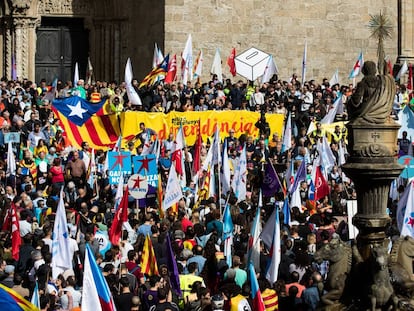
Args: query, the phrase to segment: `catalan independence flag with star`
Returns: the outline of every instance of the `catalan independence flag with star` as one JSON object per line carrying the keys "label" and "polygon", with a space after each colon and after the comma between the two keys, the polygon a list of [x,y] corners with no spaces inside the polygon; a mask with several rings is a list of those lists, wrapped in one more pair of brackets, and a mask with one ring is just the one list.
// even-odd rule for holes
{"label": "catalan independence flag with star", "polygon": [[53,101],[52,106],[54,113],[59,120],[66,136],[72,146],[80,148],[83,141],[88,142],[91,148],[98,149],[105,149],[112,148],[115,144],[120,134],[119,124],[115,114],[111,115],[105,115],[102,108],[106,101],[105,99],[98,103],[92,103],[77,96],[72,96],[62,99],[57,99]]}
{"label": "catalan independence flag with star", "polygon": [[151,70],[151,71],[144,79],[139,86],[139,88],[141,88],[145,86],[151,86],[153,85],[160,80],[164,79],[168,72],[169,54],[165,56],[165,57],[161,64],[158,65],[158,66]]}

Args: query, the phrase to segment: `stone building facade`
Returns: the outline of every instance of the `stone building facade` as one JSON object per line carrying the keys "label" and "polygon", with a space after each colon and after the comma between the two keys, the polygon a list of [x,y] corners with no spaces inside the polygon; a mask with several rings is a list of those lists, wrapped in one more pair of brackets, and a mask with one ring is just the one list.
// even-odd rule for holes
{"label": "stone building facade", "polygon": [[307,40],[307,79],[329,78],[337,68],[342,81],[346,84],[348,75],[360,51],[364,52],[364,59],[376,59],[376,42],[370,36],[367,26],[370,15],[386,12],[394,26],[393,38],[385,41],[385,51],[394,64],[403,60],[414,61],[414,5],[412,0],[370,0],[364,1],[318,0],[296,1],[264,0],[120,0],[0,0],[0,20],[2,24],[0,32],[0,74],[10,79],[14,68],[18,76],[37,81],[44,77],[49,81],[55,77],[67,80],[72,78],[75,61],[80,64],[80,77],[85,77],[88,56],[90,58],[95,79],[102,80],[123,80],[124,68],[127,58],[131,58],[136,77],[141,80],[151,68],[154,43],[158,44],[165,53],[177,54],[178,63],[188,35],[192,33],[194,57],[202,49],[204,57],[203,78],[207,80],[216,48],[220,48],[224,74],[230,76],[225,60],[234,46],[239,53],[253,46],[273,55],[280,73],[280,77],[285,79],[293,73],[300,75],[304,44]]}

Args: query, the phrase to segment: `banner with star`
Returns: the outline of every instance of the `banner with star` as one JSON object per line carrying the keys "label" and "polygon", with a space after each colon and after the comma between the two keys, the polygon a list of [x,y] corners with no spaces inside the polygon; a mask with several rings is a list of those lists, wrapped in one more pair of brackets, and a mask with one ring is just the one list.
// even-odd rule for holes
{"label": "banner with star", "polygon": [[78,126],[82,126],[90,117],[100,110],[105,103],[107,99],[104,99],[97,103],[92,103],[80,97],[76,96],[71,96],[66,98],[53,100],[52,106],[57,110],[70,121]]}
{"label": "banner with star", "polygon": [[[101,149],[105,150],[113,148],[120,135],[120,129],[117,117],[115,114],[109,115],[104,113],[103,109],[98,110],[96,114],[89,116],[87,120],[80,126],[73,122],[72,116],[68,118],[70,114],[66,110],[67,117],[64,111],[63,112],[57,108],[60,107],[59,101],[57,107],[55,105],[56,101],[54,101],[52,107],[55,116],[60,122],[60,126],[64,129],[64,134],[69,142],[70,145],[76,148],[81,148],[81,144],[85,141],[89,143],[90,147],[96,150]],[[94,109],[98,108],[96,105]],[[85,115],[84,114],[86,120],[86,113]]]}
{"label": "banner with star", "polygon": [[133,162],[133,168],[134,174],[138,174],[144,176],[146,176],[146,180],[148,184],[148,189],[145,200],[140,201],[140,206],[149,206],[155,202],[158,184],[158,179],[159,177],[158,172],[158,168],[156,160],[156,154],[150,154],[143,156],[133,156],[132,160]]}
{"label": "banner with star", "polygon": [[132,172],[131,157],[130,152],[119,152],[109,151],[108,154],[108,170],[109,184],[119,184],[119,179],[122,173],[126,178],[130,176]]}

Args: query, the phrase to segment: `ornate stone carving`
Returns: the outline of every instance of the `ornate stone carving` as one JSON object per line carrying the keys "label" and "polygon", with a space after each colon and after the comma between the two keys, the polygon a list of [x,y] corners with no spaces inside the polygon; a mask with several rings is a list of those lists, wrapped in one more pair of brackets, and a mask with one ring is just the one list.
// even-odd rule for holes
{"label": "ornate stone carving", "polygon": [[30,7],[31,3],[31,0],[13,0],[12,3],[13,13],[15,14],[19,14],[24,15]]}
{"label": "ornate stone carving", "polygon": [[43,1],[39,1],[38,8],[38,13],[41,14],[67,15],[84,16],[88,16],[90,13],[90,6],[88,1],[76,0],[47,0]]}

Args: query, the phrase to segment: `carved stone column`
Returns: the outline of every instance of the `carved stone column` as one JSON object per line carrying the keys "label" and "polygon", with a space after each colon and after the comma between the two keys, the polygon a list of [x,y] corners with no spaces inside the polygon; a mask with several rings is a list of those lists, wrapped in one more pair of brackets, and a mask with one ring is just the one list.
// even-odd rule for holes
{"label": "carved stone column", "polygon": [[36,44],[35,37],[35,29],[37,24],[40,20],[34,17],[19,17],[13,18],[14,32],[14,52],[16,60],[16,68],[17,74],[19,78],[25,78],[34,79],[35,75],[35,48]]}
{"label": "carved stone column", "polygon": [[398,62],[402,64],[405,60],[408,63],[414,63],[414,2],[411,0],[399,0],[398,3]]}

